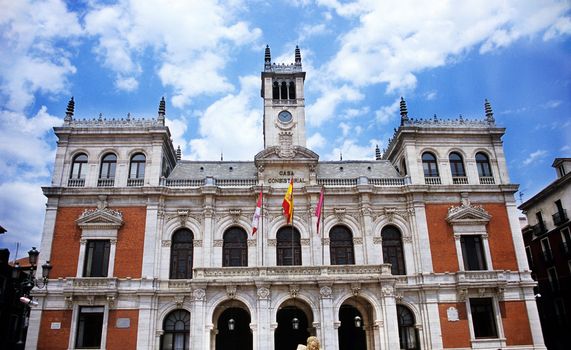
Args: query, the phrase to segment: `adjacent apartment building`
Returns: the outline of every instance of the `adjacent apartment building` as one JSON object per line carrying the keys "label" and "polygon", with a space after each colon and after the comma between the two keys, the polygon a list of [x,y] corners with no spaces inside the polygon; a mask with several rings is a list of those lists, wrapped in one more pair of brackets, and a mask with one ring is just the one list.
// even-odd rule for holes
{"label": "adjacent apartment building", "polygon": [[557,174],[557,179],[519,207],[526,214],[529,225],[522,230],[528,262],[533,272],[532,276],[538,283],[536,290],[537,301],[545,342],[549,349],[569,349],[571,345],[571,324],[570,320],[571,310],[571,242],[570,228],[571,224],[566,208],[571,208],[571,158],[556,158],[552,165]]}
{"label": "adjacent apartment building", "polygon": [[[491,105],[486,101],[481,117],[473,119],[420,119],[410,116],[403,98],[400,108],[401,123],[382,154],[377,148],[375,160],[322,161],[306,144],[306,116],[302,59],[298,47],[292,64],[275,64],[267,47],[261,77],[264,148],[249,161],[184,161],[172,143],[163,98],[155,118],[95,119],[76,118],[74,100],[69,103],[63,125],[53,128],[58,139],[52,184],[42,189],[48,199],[40,258],[53,264],[49,289],[35,292],[39,305],[31,311],[27,349],[261,349],[292,350],[313,334],[319,338],[324,349],[544,349],[531,275],[525,253],[514,195],[518,186],[510,182],[501,139],[506,129],[496,125]],[[293,182],[293,219],[288,223],[281,210],[289,184]],[[253,219],[260,194],[260,219],[255,235]]]}

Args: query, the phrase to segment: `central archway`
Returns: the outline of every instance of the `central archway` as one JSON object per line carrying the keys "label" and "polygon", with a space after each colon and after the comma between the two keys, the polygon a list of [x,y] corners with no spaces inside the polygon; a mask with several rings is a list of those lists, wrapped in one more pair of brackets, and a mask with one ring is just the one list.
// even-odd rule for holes
{"label": "central archway", "polygon": [[226,308],[220,315],[217,322],[216,346],[215,350],[253,350],[253,336],[250,328],[251,318],[248,312],[244,308],[234,305],[233,305]]}
{"label": "central archway", "polygon": [[278,327],[276,328],[274,336],[275,350],[296,350],[299,344],[306,344],[307,339],[310,335],[314,335],[313,322],[311,308],[305,302],[292,299],[288,299],[279,309],[276,315]]}

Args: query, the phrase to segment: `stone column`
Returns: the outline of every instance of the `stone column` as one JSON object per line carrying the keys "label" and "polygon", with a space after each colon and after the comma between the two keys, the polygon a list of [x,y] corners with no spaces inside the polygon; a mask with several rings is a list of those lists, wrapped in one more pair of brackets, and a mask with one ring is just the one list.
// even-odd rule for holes
{"label": "stone column", "polygon": [[419,250],[417,252],[420,257],[421,262],[420,271],[418,272],[428,273],[433,272],[432,258],[431,253],[426,214],[424,203],[424,199],[422,196],[418,196],[418,198],[414,198],[412,203],[414,212],[412,217],[415,221],[411,222],[411,227],[416,227],[417,230]]}
{"label": "stone column", "polygon": [[158,203],[147,204],[144,242],[143,253],[142,272],[141,277],[151,278],[156,275],[155,268],[158,258],[160,255],[161,249],[156,245],[160,240],[159,231],[163,231],[158,229]]}
{"label": "stone column", "polygon": [[325,285],[320,287],[321,314],[322,336],[321,343],[323,349],[338,349],[337,339],[336,334],[336,328],[334,328],[334,323],[336,318],[333,309],[332,290],[331,286]]}
{"label": "stone column", "polygon": [[206,322],[205,307],[205,290],[201,288],[193,290],[192,294],[193,300],[191,308],[191,335],[192,349],[208,349],[204,343],[209,336],[209,330],[205,326]]}
{"label": "stone column", "polygon": [[270,327],[271,321],[271,315],[270,290],[268,286],[258,286],[257,291],[257,313],[258,317],[257,322],[257,332],[255,333],[257,336],[257,345],[253,348],[260,349],[274,349],[273,345],[269,339],[273,339],[273,331]]}
{"label": "stone column", "polygon": [[390,286],[384,286],[381,291],[382,295],[382,299],[381,302],[383,310],[384,318],[384,323],[386,339],[386,344],[381,348],[392,349],[399,349],[400,347],[398,328],[398,322],[396,308],[396,301],[394,293],[394,287]]}
{"label": "stone column", "polygon": [[156,310],[153,306],[153,296],[139,295],[139,304],[138,308],[139,310],[137,342],[137,349],[145,349],[153,347],[160,348],[160,337],[162,334],[162,329],[156,330]]}

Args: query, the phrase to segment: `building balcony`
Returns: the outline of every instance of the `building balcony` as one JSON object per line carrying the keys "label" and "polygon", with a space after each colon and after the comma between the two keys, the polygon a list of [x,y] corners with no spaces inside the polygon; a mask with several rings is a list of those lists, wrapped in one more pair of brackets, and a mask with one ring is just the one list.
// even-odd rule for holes
{"label": "building balcony", "polygon": [[85,185],[85,179],[68,179],[68,182],[67,186],[70,187],[84,187]]}
{"label": "building balcony", "polygon": [[464,176],[454,176],[453,178],[452,176],[453,184],[458,185],[467,185],[468,183],[468,178]]}
{"label": "building balcony", "polygon": [[558,226],[567,221],[568,221],[568,217],[565,209],[562,210],[552,215],[554,225],[557,226]]}
{"label": "building balcony", "polygon": [[490,176],[482,176],[480,177],[479,178],[480,184],[488,185],[492,185],[496,183],[495,182],[494,177]]}
{"label": "building balcony", "polygon": [[97,186],[100,187],[114,187],[114,179],[104,179],[100,178],[99,180],[98,178]]}
{"label": "building balcony", "polygon": [[434,177],[425,177],[425,184],[430,185],[441,185],[441,178],[438,176]]}
{"label": "building balcony", "polygon": [[136,178],[131,178],[127,180],[127,186],[130,187],[140,187],[144,185],[144,179],[142,178],[140,179]]}
{"label": "building balcony", "polygon": [[541,224],[531,225],[530,225],[528,229],[529,231],[530,229],[534,236],[539,236],[547,232],[547,230],[544,224],[543,223],[539,223]]}

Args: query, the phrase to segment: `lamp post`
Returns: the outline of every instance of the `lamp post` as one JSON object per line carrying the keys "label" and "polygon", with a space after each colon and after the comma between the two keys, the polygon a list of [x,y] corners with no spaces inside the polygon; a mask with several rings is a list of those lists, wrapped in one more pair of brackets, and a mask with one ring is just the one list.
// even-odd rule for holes
{"label": "lamp post", "polygon": [[[49,280],[49,276],[52,266],[48,260],[42,266],[42,278],[36,278],[35,274],[37,269],[38,257],[40,253],[35,247],[33,247],[28,253],[28,260],[30,265],[29,272],[24,272],[22,271],[26,268],[20,266],[18,262],[15,263],[12,271],[12,278],[15,282],[16,296],[24,305],[20,325],[19,339],[16,345],[22,349],[25,343],[24,329],[27,328],[29,311],[31,306],[37,305],[37,302],[33,301],[30,295],[31,290],[35,287],[40,289],[47,288]],[[25,273],[25,277],[21,274]]]}

